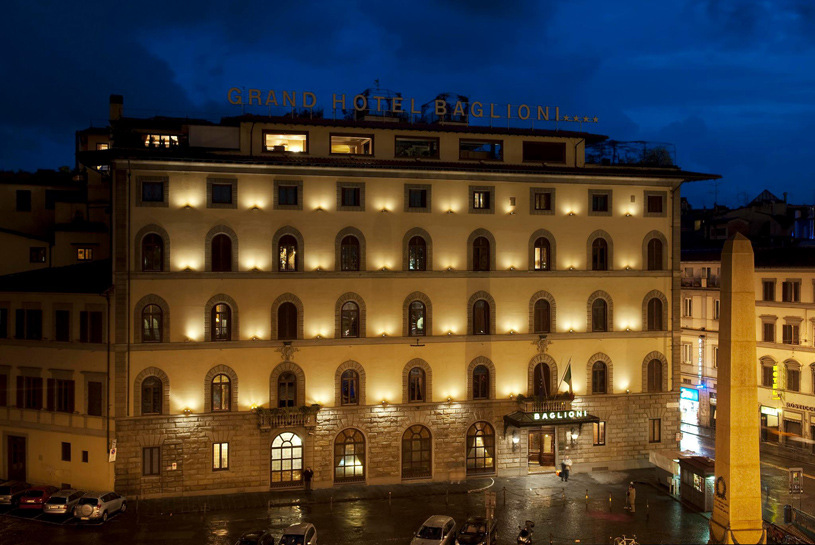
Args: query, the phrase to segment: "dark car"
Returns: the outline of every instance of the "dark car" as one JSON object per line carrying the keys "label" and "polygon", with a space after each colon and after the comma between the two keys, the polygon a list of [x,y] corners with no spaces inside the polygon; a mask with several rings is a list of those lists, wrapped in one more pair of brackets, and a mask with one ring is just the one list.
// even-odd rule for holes
{"label": "dark car", "polygon": [[53,494],[58,491],[58,488],[53,486],[39,486],[28,489],[24,492],[19,501],[19,509],[31,509],[42,510],[46,501],[48,501]]}
{"label": "dark car", "polygon": [[469,517],[462,525],[456,537],[455,545],[495,545],[498,539],[497,532],[497,520],[489,520],[483,517]]}
{"label": "dark car", "polygon": [[10,505],[14,507],[18,506],[21,497],[25,491],[32,487],[31,485],[25,482],[17,481],[8,481],[0,484],[0,505]]}
{"label": "dark car", "polygon": [[266,530],[254,530],[243,533],[235,543],[235,545],[274,545],[274,537]]}

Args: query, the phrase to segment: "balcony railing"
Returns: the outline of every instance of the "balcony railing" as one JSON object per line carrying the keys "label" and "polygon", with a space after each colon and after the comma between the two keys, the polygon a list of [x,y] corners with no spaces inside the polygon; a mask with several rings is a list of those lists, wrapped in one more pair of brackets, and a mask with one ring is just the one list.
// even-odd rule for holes
{"label": "balcony railing", "polygon": [[712,276],[708,278],[686,277],[681,278],[681,286],[684,287],[715,288],[719,287],[719,276]]}
{"label": "balcony railing", "polygon": [[573,396],[566,394],[560,394],[552,398],[547,398],[518,396],[519,407],[525,412],[539,412],[566,411],[571,410]]}
{"label": "balcony railing", "polygon": [[319,405],[313,405],[308,407],[269,409],[261,407],[257,408],[258,424],[259,429],[266,430],[283,428],[312,427],[316,427],[316,416],[319,409]]}
{"label": "balcony railing", "polygon": [[650,167],[676,167],[676,153],[675,146],[669,143],[638,141],[623,141],[607,140],[586,147],[585,160],[586,164],[607,165],[641,166]]}

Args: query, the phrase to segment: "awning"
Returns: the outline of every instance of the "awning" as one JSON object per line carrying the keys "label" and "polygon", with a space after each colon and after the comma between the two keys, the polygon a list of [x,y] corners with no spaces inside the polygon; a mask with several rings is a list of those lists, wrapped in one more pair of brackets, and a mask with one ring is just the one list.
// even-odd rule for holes
{"label": "awning", "polygon": [[568,411],[530,412],[516,411],[503,417],[505,431],[510,425],[518,428],[556,425],[569,425],[599,422],[599,418],[589,414],[584,410],[572,410]]}

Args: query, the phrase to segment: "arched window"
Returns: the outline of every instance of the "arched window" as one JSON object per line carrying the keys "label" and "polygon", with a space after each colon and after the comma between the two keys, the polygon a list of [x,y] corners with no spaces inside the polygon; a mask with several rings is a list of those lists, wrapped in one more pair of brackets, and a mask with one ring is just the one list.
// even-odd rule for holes
{"label": "arched window", "polygon": [[335,441],[334,450],[334,478],[335,482],[341,482],[364,481],[365,478],[366,448],[364,435],[358,430],[354,429],[346,429],[339,433]]}
{"label": "arched window", "polygon": [[211,244],[211,250],[212,256],[211,263],[213,272],[227,272],[232,271],[232,240],[227,234],[218,234],[213,237]]}
{"label": "arched window", "polygon": [[291,302],[284,302],[278,306],[277,312],[278,316],[277,329],[278,340],[292,340],[297,339],[298,313],[296,305]]}
{"label": "arched window", "polygon": [[490,334],[490,309],[489,304],[486,300],[480,299],[474,303],[472,311],[473,313],[473,335],[486,335]]}
{"label": "arched window", "polygon": [[163,316],[161,308],[157,305],[153,304],[147,304],[142,311],[142,342],[162,342],[162,336]]}
{"label": "arched window", "polygon": [[227,304],[219,303],[212,307],[211,316],[211,341],[231,341],[231,309]]}
{"label": "arched window", "polygon": [[663,305],[661,300],[655,297],[648,301],[647,306],[647,327],[649,331],[663,331]]}
{"label": "arched window", "polygon": [[291,432],[285,432],[276,436],[272,442],[270,454],[271,464],[271,487],[299,486],[302,482],[303,454],[302,438]]}
{"label": "arched window", "polygon": [[422,236],[414,236],[409,240],[408,247],[408,262],[409,270],[416,271],[422,271],[426,270],[426,259],[427,253],[426,242]]}
{"label": "arched window", "polygon": [[297,271],[299,258],[298,255],[297,241],[293,235],[285,235],[279,239],[278,247],[279,271],[284,272]]}
{"label": "arched window", "polygon": [[473,370],[473,400],[485,399],[489,399],[490,386],[489,382],[490,380],[489,369],[483,365],[478,365]]}
{"label": "arched window", "polygon": [[359,405],[359,376],[357,372],[351,369],[346,369],[341,376],[341,405]]}
{"label": "arched window", "polygon": [[278,408],[291,407],[295,407],[297,402],[296,396],[297,386],[297,380],[294,373],[288,371],[281,374],[278,379]]}
{"label": "arched window", "polygon": [[145,379],[141,385],[142,409],[142,415],[158,415],[162,414],[163,396],[163,383],[158,377],[152,376]]}
{"label": "arched window", "polygon": [[486,237],[480,236],[473,241],[473,258],[472,271],[490,271],[490,242]]}
{"label": "arched window", "polygon": [[409,307],[409,331],[408,329],[409,336],[425,336],[426,334],[425,326],[426,316],[426,306],[420,301],[412,301]]}
{"label": "arched window", "polygon": [[358,239],[352,235],[348,235],[343,238],[341,242],[340,254],[341,264],[341,271],[360,271],[360,244]]}
{"label": "arched window", "polygon": [[546,271],[550,270],[550,243],[548,239],[544,237],[540,237],[535,241],[534,248],[534,270]]}
{"label": "arched window", "polygon": [[592,394],[603,394],[607,393],[607,367],[604,362],[596,361],[592,367]]}
{"label": "arched window", "polygon": [[413,367],[408,374],[408,402],[426,402],[426,375],[424,370],[419,367]]}
{"label": "arched window", "polygon": [[213,379],[211,385],[211,412],[224,411],[231,411],[231,385],[229,377],[224,374],[218,374]]}
{"label": "arched window", "polygon": [[534,333],[550,333],[551,315],[550,303],[544,299],[538,299],[534,305]]}
{"label": "arched window", "polygon": [[495,435],[493,427],[488,422],[477,422],[468,429],[466,441],[466,467],[467,474],[492,473],[495,471]]}
{"label": "arched window", "polygon": [[598,298],[593,301],[592,306],[592,332],[604,332],[608,330],[608,307],[605,300]]}
{"label": "arched window", "polygon": [[593,271],[603,271],[608,270],[608,243],[602,238],[596,238],[592,243],[592,261],[591,266]]}
{"label": "arched window", "polygon": [[341,308],[341,336],[344,338],[354,338],[359,337],[359,307],[354,301],[346,301]]}
{"label": "arched window", "polygon": [[657,359],[653,359],[648,364],[647,372],[648,382],[648,392],[662,392],[662,362]]}
{"label": "arched window", "polygon": [[647,270],[662,270],[663,266],[663,246],[662,241],[656,238],[652,238],[648,243],[647,248]]}
{"label": "arched window", "polygon": [[420,425],[413,425],[404,432],[402,439],[402,479],[408,479],[432,477],[432,439],[430,431],[427,427]]}
{"label": "arched window", "polygon": [[163,266],[164,260],[163,256],[164,250],[164,242],[160,235],[153,233],[149,233],[142,240],[142,271],[147,272],[158,272],[163,271]]}
{"label": "arched window", "polygon": [[533,396],[541,398],[547,398],[551,396],[551,373],[549,365],[545,363],[539,363],[534,370]]}

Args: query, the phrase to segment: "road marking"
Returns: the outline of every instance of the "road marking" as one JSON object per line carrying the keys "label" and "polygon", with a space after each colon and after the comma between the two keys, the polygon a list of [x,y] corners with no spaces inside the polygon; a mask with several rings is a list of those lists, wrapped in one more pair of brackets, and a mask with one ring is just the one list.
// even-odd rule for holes
{"label": "road marking", "polygon": [[[786,468],[762,461],[761,464],[770,467],[786,472],[789,472],[789,468]],[[815,476],[804,473],[804,476],[811,479],[815,480]]]}

